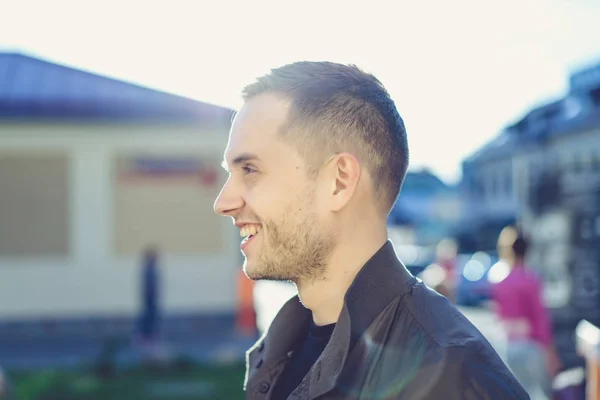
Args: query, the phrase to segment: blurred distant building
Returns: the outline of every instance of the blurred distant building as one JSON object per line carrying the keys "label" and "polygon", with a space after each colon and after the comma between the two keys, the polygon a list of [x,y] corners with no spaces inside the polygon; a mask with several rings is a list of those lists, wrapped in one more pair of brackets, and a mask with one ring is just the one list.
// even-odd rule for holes
{"label": "blurred distant building", "polygon": [[456,225],[461,217],[461,208],[459,194],[457,188],[446,184],[429,170],[411,170],[407,174],[398,200],[390,214],[389,221],[390,225],[407,227],[412,230],[415,242],[420,245],[434,245],[447,236],[452,235]]}
{"label": "blurred distant building", "polygon": [[600,64],[571,74],[569,92],[561,99],[545,104],[530,111],[520,120],[509,126],[488,144],[464,161],[461,191],[466,207],[462,228],[462,240],[479,249],[493,249],[499,232],[506,223],[517,222],[531,239],[530,264],[537,268],[543,278],[546,304],[552,309],[559,349],[566,365],[572,365],[579,362],[571,338],[574,327],[582,318],[600,324]]}
{"label": "blurred distant building", "polygon": [[[463,162],[463,178],[460,189],[465,207],[464,218],[461,223],[462,236],[475,238],[473,245],[482,249],[493,249],[499,232],[506,224],[525,221],[532,210],[543,205],[552,195],[551,180],[557,178],[554,172],[582,174],[591,173],[598,170],[600,162],[600,65],[571,74],[569,91],[564,98],[540,106],[530,111],[516,123],[508,126],[494,139]],[[545,189],[540,187],[543,179]]]}
{"label": "blurred distant building", "polygon": [[161,248],[164,280],[164,312],[171,315],[203,314],[233,314],[236,303],[235,278],[241,262],[236,232],[230,222],[212,213],[212,204],[225,177],[220,165],[232,116],[232,110],[66,67],[18,53],[0,53],[0,329],[6,321],[74,320],[94,318],[109,321],[116,319],[127,325],[137,311],[137,281],[142,249],[151,244]]}

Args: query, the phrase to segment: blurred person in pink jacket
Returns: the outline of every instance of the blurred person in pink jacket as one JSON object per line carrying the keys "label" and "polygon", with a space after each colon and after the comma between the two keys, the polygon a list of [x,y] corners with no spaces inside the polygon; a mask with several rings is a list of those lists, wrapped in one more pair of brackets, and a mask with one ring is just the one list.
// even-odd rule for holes
{"label": "blurred person in pink jacket", "polygon": [[551,384],[561,365],[554,346],[550,315],[544,304],[541,281],[537,274],[524,263],[527,254],[528,244],[524,236],[512,227],[506,227],[501,233],[498,240],[498,253],[501,261],[496,265],[491,293],[497,315],[505,331],[507,339],[507,363],[516,377],[533,399],[541,394],[551,398]]}

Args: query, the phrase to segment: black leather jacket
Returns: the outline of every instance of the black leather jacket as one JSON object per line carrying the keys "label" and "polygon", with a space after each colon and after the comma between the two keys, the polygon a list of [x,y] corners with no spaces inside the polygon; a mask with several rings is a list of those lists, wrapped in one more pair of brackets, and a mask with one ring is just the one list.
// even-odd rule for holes
{"label": "black leather jacket", "polygon": [[[320,357],[288,400],[313,399],[331,400],[346,399],[431,400],[487,399],[494,400],[530,399],[483,335],[452,304],[411,275],[397,258],[392,244],[388,241],[361,270],[346,294],[344,306],[330,341]],[[302,306],[297,296],[284,305],[261,340],[247,352],[246,399],[259,400],[271,399],[271,391],[295,348],[302,339],[312,313]]]}

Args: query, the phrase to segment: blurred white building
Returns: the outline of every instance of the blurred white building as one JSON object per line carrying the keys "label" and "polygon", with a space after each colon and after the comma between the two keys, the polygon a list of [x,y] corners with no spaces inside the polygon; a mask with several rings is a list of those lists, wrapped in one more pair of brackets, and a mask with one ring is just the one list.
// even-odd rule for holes
{"label": "blurred white building", "polygon": [[238,235],[230,221],[214,214],[212,205],[225,176],[220,165],[232,116],[231,110],[65,67],[16,53],[0,53],[0,322],[19,320],[132,317],[137,312],[140,259],[142,248],[155,243],[162,251],[164,311],[172,314],[233,313],[236,305],[235,278],[241,262]]}

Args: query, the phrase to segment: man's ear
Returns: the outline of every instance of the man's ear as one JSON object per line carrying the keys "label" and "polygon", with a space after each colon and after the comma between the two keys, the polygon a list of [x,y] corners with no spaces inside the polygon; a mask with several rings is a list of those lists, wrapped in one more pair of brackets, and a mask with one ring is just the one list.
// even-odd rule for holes
{"label": "man's ear", "polygon": [[356,191],[361,175],[361,166],[359,160],[351,153],[344,152],[336,155],[331,162],[332,174],[333,178],[331,192],[331,207],[332,211],[338,211],[345,207]]}

